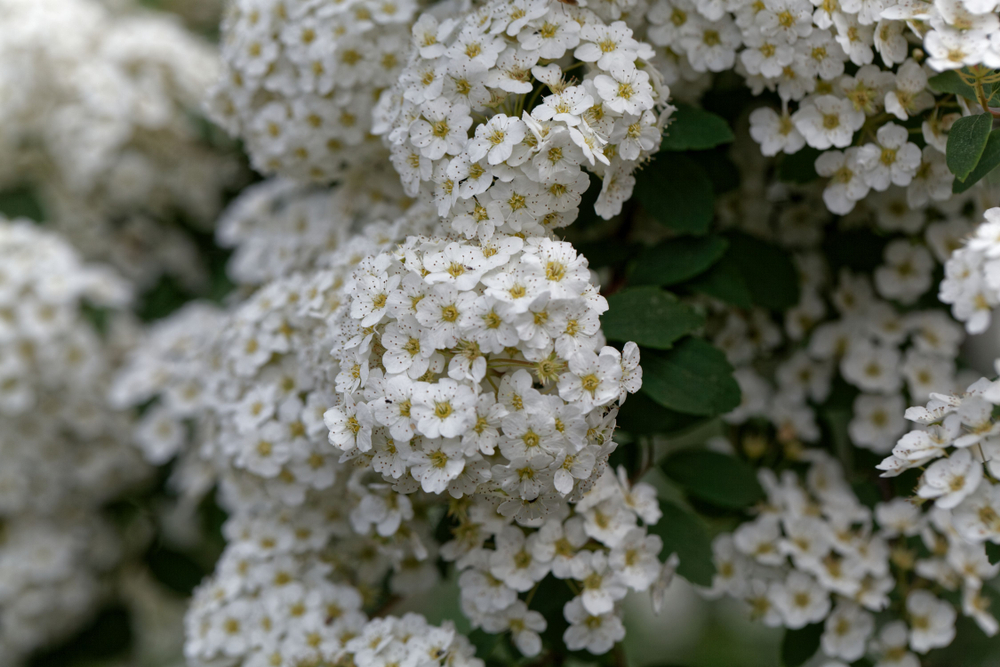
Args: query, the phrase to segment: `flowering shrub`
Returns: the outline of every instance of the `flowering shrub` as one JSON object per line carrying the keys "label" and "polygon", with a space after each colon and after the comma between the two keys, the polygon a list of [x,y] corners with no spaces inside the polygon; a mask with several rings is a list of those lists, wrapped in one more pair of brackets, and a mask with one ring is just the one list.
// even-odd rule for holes
{"label": "flowering shrub", "polygon": [[[990,607],[1000,576],[1000,384],[1000,349],[984,337],[1000,298],[998,211],[1000,6],[979,0],[877,2],[781,0],[232,0],[222,15],[217,47],[167,15],[120,0],[0,0],[0,154],[0,212],[31,217],[0,225],[0,664],[186,664],[192,667],[323,667],[710,664],[692,652],[645,649],[644,624],[669,641],[722,598],[773,634],[769,649],[729,629],[729,616],[691,633],[690,644],[736,646],[720,664],[923,667],[996,663],[998,623]],[[247,185],[234,146],[198,118],[199,107],[241,145],[262,180]],[[160,2],[197,27],[219,7]],[[94,651],[93,636],[112,637],[115,623],[132,631],[107,652]],[[172,593],[182,594],[185,608],[164,623]]]}

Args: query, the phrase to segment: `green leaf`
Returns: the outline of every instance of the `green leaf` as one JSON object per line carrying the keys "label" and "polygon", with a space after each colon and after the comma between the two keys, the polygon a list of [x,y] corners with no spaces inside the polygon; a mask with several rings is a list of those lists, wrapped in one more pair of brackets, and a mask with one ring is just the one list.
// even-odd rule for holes
{"label": "green leaf", "polygon": [[740,404],[741,396],[739,387],[732,375],[733,369],[721,351],[702,339],[690,337],[679,342],[668,352],[642,350],[643,391],[658,404],[681,413],[705,416],[713,416],[729,412]]}
{"label": "green leaf", "polygon": [[675,296],[654,286],[641,286],[626,289],[608,297],[609,310],[601,317],[602,328],[608,340],[621,341],[633,341],[646,348],[669,349],[675,341],[704,325],[704,317],[685,304],[679,302]]}
{"label": "green leaf", "polygon": [[805,147],[791,155],[786,154],[782,156],[778,171],[779,178],[784,181],[802,184],[809,182],[818,178],[818,174],[815,170],[815,160],[822,152],[810,147]]}
{"label": "green leaf", "polygon": [[977,96],[974,88],[968,84],[964,82],[956,70],[950,70],[927,79],[929,86],[934,90],[940,93],[951,93],[968,99],[975,100]]}
{"label": "green leaf", "polygon": [[703,168],[686,156],[678,154],[662,154],[636,175],[635,196],[650,215],[669,228],[683,234],[702,235],[707,233],[713,218],[714,210],[714,197],[711,181]]}
{"label": "green leaf", "polygon": [[608,266],[615,266],[631,260],[643,250],[643,245],[636,243],[619,242],[611,243],[604,241],[595,241],[574,244],[576,251],[586,257],[590,268],[600,268]]}
{"label": "green leaf", "polygon": [[781,646],[782,667],[799,667],[815,655],[819,648],[821,636],[824,629],[823,623],[815,623],[799,629],[786,631]]}
{"label": "green leaf", "polygon": [[982,155],[992,128],[992,115],[983,113],[973,116],[962,117],[955,121],[949,133],[946,148],[946,161],[949,168],[958,180],[964,181],[977,165]]}
{"label": "green leaf", "polygon": [[735,509],[742,509],[750,506],[763,499],[765,495],[753,468],[743,461],[732,456],[708,450],[683,450],[671,456],[660,464],[665,474],[683,488],[689,495],[720,507]]}
{"label": "green leaf", "polygon": [[1000,129],[990,132],[987,142],[977,165],[967,177],[964,181],[955,180],[953,184],[953,193],[957,194],[965,191],[984,177],[1000,164]]}
{"label": "green leaf", "polygon": [[12,189],[0,191],[0,214],[11,220],[19,218],[28,218],[37,222],[45,221],[44,212],[33,190],[26,187],[20,187]]}
{"label": "green leaf", "polygon": [[640,256],[629,278],[629,283],[635,285],[672,285],[692,278],[704,272],[722,257],[728,245],[726,239],[716,236],[683,237],[666,241],[644,251]]}
{"label": "green leaf", "polygon": [[640,390],[637,394],[628,397],[627,401],[621,406],[616,420],[618,428],[633,435],[670,434],[686,430],[705,421],[705,417],[680,413],[666,408],[656,403],[644,392]]}
{"label": "green leaf", "polygon": [[702,293],[741,308],[751,308],[753,304],[751,294],[741,272],[734,262],[724,260],[717,263],[708,271],[691,282],[689,286],[693,291]]}
{"label": "green leaf", "polygon": [[734,141],[733,132],[722,117],[710,112],[684,104],[678,104],[665,130],[661,146],[662,151],[707,150],[716,146]]}
{"label": "green leaf", "polygon": [[799,300],[799,277],[791,256],[787,251],[777,246],[751,236],[739,233],[734,233],[727,236],[730,246],[722,262],[734,262],[739,269],[754,304],[774,310],[785,310],[797,304]]}
{"label": "green leaf", "polygon": [[995,564],[1000,561],[1000,544],[995,544],[991,542],[986,542],[985,547],[986,553],[990,564]]}
{"label": "green leaf", "polygon": [[710,539],[707,529],[699,518],[675,504],[661,499],[660,506],[663,517],[654,525],[648,527],[649,533],[658,535],[662,539],[664,547],[661,553],[661,558],[665,559],[674,553],[678,554],[679,561],[677,572],[690,582],[700,586],[710,586],[716,570],[714,565]]}

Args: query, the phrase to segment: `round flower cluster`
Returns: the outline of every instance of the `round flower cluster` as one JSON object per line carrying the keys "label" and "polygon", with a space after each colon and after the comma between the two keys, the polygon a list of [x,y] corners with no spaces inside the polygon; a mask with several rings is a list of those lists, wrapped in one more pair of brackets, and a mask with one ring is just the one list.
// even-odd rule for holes
{"label": "round flower cluster", "polygon": [[[33,651],[74,632],[90,616],[105,591],[105,579],[122,556],[117,531],[101,513],[101,508],[146,475],[147,470],[128,442],[132,415],[110,410],[102,399],[122,345],[112,320],[131,296],[123,281],[106,269],[85,265],[65,241],[25,220],[10,222],[0,218],[0,481],[0,663],[17,666]],[[110,329],[103,334],[90,316],[104,309]]]}
{"label": "round flower cluster", "polygon": [[[237,515],[223,527],[229,542],[213,576],[197,588],[186,622],[185,658],[192,667],[238,664],[249,666],[341,664],[371,667],[393,664],[445,665],[481,667],[483,663],[475,659],[473,646],[448,623],[439,628],[429,625],[423,617],[411,613],[399,618],[369,618],[362,609],[364,596],[348,583],[335,583],[337,569],[323,553],[337,526],[321,510]],[[335,503],[325,509],[336,511]]]}
{"label": "round flower cluster", "polygon": [[[283,179],[271,179],[247,188],[225,211],[218,222],[216,237],[219,244],[234,249],[227,268],[229,278],[239,285],[259,285],[297,271],[306,271],[334,258],[331,254],[348,241],[364,244],[364,237],[347,237],[352,228],[364,228],[367,235],[376,238],[377,230],[387,227],[383,220],[395,220],[402,216],[409,202],[403,197],[396,174],[387,166],[380,172],[373,167],[351,171],[341,184],[329,189],[319,189]],[[356,252],[365,253],[369,248],[360,246]]]}
{"label": "round flower cluster", "polygon": [[395,250],[365,259],[344,290],[349,297],[332,340],[340,371],[335,380],[339,403],[325,414],[330,441],[349,458],[362,456],[401,492],[449,493],[456,498],[483,491],[503,497],[500,514],[535,525],[567,497],[576,498],[592,483],[611,450],[616,403],[639,388],[641,381],[637,346],[628,343],[623,353],[603,345],[598,317],[608,306],[591,283],[586,261],[567,243],[546,239],[496,235],[485,244],[413,236]]}
{"label": "round flower cluster", "polygon": [[370,136],[372,111],[380,91],[393,85],[408,58],[408,29],[418,9],[415,0],[353,0],[335,3],[238,0],[230,4],[222,25],[223,71],[208,103],[215,122],[245,141],[255,170],[265,174],[278,174],[306,181],[328,182],[339,179],[349,166],[376,161],[384,153],[377,139]]}
{"label": "round flower cluster", "polygon": [[977,227],[965,244],[950,255],[945,266],[945,277],[940,286],[939,298],[943,302],[951,305],[953,316],[964,324],[970,334],[983,333],[990,324],[992,311],[1000,302],[1000,264],[997,260],[1000,255],[1000,208],[992,208],[984,212],[985,221]]}
{"label": "round flower cluster", "polygon": [[885,240],[881,263],[871,271],[835,269],[831,257],[823,252],[824,228],[830,217],[819,203],[816,187],[793,188],[764,181],[754,175],[768,171],[756,158],[741,166],[750,185],[732,196],[733,209],[724,213],[737,228],[790,249],[799,277],[799,302],[786,310],[781,324],[763,308],[746,310],[719,303],[710,303],[709,336],[737,369],[735,376],[742,390],[742,404],[725,418],[731,424],[745,424],[762,417],[773,425],[779,442],[816,442],[822,435],[816,409],[829,399],[835,379],[844,381],[853,395],[848,433],[854,445],[885,455],[906,429],[902,414],[907,401],[925,401],[931,392],[951,391],[957,388],[955,359],[964,337],[962,330],[942,309],[923,306],[933,285],[933,274],[970,225],[956,215],[931,221],[927,211],[903,209],[903,214],[893,217],[884,201],[867,201],[853,214],[856,224],[871,224]]}
{"label": "round flower cluster", "polygon": [[946,513],[926,515],[904,498],[876,505],[873,512],[858,501],[837,462],[818,449],[803,452],[808,465],[804,486],[795,472],[788,470],[779,477],[765,468],[759,475],[768,497],[758,518],[716,538],[713,547],[717,573],[707,596],[730,595],[746,601],[753,616],[768,625],[796,629],[823,622],[820,648],[823,656],[841,661],[828,664],[839,665],[871,656],[881,665],[918,665],[918,655],[950,644],[955,636],[956,609],[952,604],[928,589],[936,585],[950,591],[963,589],[963,613],[975,619],[989,636],[996,633],[997,625],[980,594],[984,582],[997,576],[1000,566],[991,565],[981,545],[974,547],[958,539]]}
{"label": "round flower cluster", "polygon": [[[734,69],[744,77],[755,96],[767,90],[776,91],[782,103],[780,112],[766,105],[750,113],[751,134],[765,155],[799,152],[806,145],[824,152],[815,161],[816,173],[829,180],[823,199],[831,212],[848,213],[869,193],[905,187],[910,207],[922,208],[929,202],[949,199],[953,177],[944,162],[945,134],[956,114],[942,115],[927,84],[928,75],[921,64],[924,54],[911,48],[907,21],[925,21],[938,12],[935,3],[810,2],[806,0],[777,0],[762,3],[677,0],[657,0],[647,7],[645,40],[662,49],[657,56],[673,63],[664,72],[668,83],[691,72],[721,72]],[[961,1],[940,10],[974,35],[987,39]],[[899,123],[922,117],[923,150],[909,139],[913,131]],[[929,66],[942,69],[928,41]],[[995,12],[982,18],[996,24]],[[976,51],[976,58],[990,52],[985,48]]]}
{"label": "round flower cluster", "polygon": [[595,210],[606,219],[616,215],[634,190],[634,170],[659,148],[661,129],[672,108],[666,105],[669,92],[648,60],[654,55],[649,46],[634,39],[632,30],[622,21],[607,24],[589,9],[555,0],[506,1],[492,0],[458,20],[439,21],[431,14],[423,14],[413,27],[415,53],[393,89],[384,93],[375,112],[373,132],[384,135],[407,194],[431,196],[455,233],[488,240],[495,231],[536,237],[575,221],[582,195],[590,183],[585,167],[603,180]]}
{"label": "round flower cluster", "polygon": [[936,508],[950,511],[957,535],[973,545],[981,545],[985,540],[1000,543],[1000,489],[995,481],[1000,469],[996,459],[1000,452],[1000,426],[993,417],[994,407],[1000,403],[1000,385],[983,378],[969,386],[965,392],[955,395],[933,394],[925,407],[912,407],[906,411],[906,418],[918,426],[901,437],[888,457],[877,467],[883,471],[883,477],[892,477],[914,468],[924,470],[915,494],[922,499],[933,500]]}
{"label": "round flower cluster", "polygon": [[923,45],[928,55],[928,65],[938,71],[980,65],[990,69],[1000,67],[1000,48],[994,36],[1000,29],[1000,22],[997,15],[997,3],[992,0],[956,0],[951,2],[914,3],[899,1],[884,8],[881,13],[884,18],[896,21],[906,21],[913,25],[918,22],[925,27],[917,32],[923,39]]}
{"label": "round flower cluster", "polygon": [[197,108],[217,71],[217,62],[208,44],[186,32],[172,19],[152,13],[116,15],[95,0],[4,0],[0,5],[0,30],[4,35],[0,49],[0,190],[30,188],[41,206],[43,216],[88,258],[108,261],[141,287],[150,286],[165,272],[192,286],[205,279],[194,244],[175,221],[179,215],[192,224],[206,227],[220,211],[223,191],[241,176],[233,157],[205,140],[204,129],[190,111]]}
{"label": "round flower cluster", "polygon": [[[607,469],[589,492],[576,504],[546,519],[537,530],[526,532],[498,515],[497,506],[503,500],[479,494],[464,504],[460,523],[452,529],[454,539],[442,546],[442,557],[459,565],[462,611],[476,627],[491,633],[510,632],[513,643],[524,656],[538,656],[542,646],[539,634],[549,626],[545,618],[518,595],[535,589],[548,575],[573,583],[574,596],[563,605],[563,616],[569,625],[562,636],[568,650],[586,650],[597,655],[606,653],[625,636],[621,604],[628,590],[651,591],[656,611],[679,563],[675,554],[663,564],[658,557],[663,545],[660,537],[647,534],[647,527],[658,522],[662,515],[653,487],[641,483],[632,485],[620,467],[617,476]],[[492,538],[491,549],[485,545]]]}

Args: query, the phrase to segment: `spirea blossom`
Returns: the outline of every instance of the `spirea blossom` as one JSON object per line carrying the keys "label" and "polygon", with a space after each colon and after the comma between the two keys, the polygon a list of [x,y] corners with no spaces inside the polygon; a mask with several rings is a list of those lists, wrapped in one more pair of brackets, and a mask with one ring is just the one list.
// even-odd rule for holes
{"label": "spirea blossom", "polygon": [[[75,632],[89,618],[107,591],[123,552],[118,532],[101,510],[149,472],[128,442],[133,414],[111,409],[104,394],[128,337],[113,323],[130,299],[127,284],[109,269],[85,264],[64,239],[23,219],[12,222],[0,218],[0,474],[0,523],[4,527],[0,552],[0,662],[18,666],[33,652]],[[105,309],[111,329],[102,333],[89,316],[91,309]]]}
{"label": "spirea blossom", "polygon": [[[407,194],[432,197],[440,215],[449,219],[453,232],[488,241],[494,233],[540,236],[574,221],[591,172],[603,181],[595,210],[606,219],[618,213],[634,187],[633,173],[660,145],[660,129],[672,108],[667,105],[668,90],[651,62],[652,48],[636,39],[624,21],[604,22],[590,9],[550,0],[516,3],[494,0],[457,19],[424,14],[413,27],[415,53],[393,88],[383,93],[375,113],[373,131],[383,136]],[[563,63],[572,56],[579,64],[565,69]]]}
{"label": "spirea blossom", "polygon": [[207,139],[196,113],[218,69],[218,60],[207,42],[188,32],[164,14],[115,11],[95,0],[3,0],[0,4],[0,29],[5,35],[0,47],[0,191],[30,189],[39,201],[45,221],[60,231],[88,259],[108,262],[143,289],[151,286],[166,273],[192,289],[206,282],[205,270],[194,243],[176,222],[179,216],[204,231],[219,212],[225,190],[243,180],[235,158],[225,148]]}
{"label": "spirea blossom", "polygon": [[370,136],[372,110],[380,90],[393,86],[407,61],[409,29],[419,5],[412,0],[366,0],[329,4],[242,0],[231,3],[222,24],[222,71],[208,104],[213,117],[222,127],[245,140],[254,167],[263,174],[288,176],[303,181],[331,182],[340,178],[350,166],[379,160],[382,150],[377,140]]}

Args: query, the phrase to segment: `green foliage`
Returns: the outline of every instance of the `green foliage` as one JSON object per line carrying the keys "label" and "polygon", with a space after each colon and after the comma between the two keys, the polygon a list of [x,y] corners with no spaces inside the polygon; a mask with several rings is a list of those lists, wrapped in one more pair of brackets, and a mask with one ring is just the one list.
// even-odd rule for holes
{"label": "green foliage", "polygon": [[607,339],[617,341],[633,341],[644,347],[658,349],[668,349],[680,338],[703,326],[704,318],[689,306],[678,301],[675,296],[654,286],[641,286],[627,289],[608,297],[609,309],[601,318],[602,327]]}
{"label": "green foliage", "polygon": [[127,607],[117,604],[111,604],[100,610],[88,626],[84,627],[75,635],[69,638],[63,643],[33,657],[28,663],[28,667],[82,667],[123,655],[133,643],[133,635]]}
{"label": "green foliage", "polygon": [[[971,100],[977,100],[977,95],[974,87],[963,80],[958,71],[950,70],[934,76],[928,79],[929,86],[934,90],[940,93],[950,93]],[[983,84],[985,94],[988,100],[992,97],[994,93],[993,86],[987,82]],[[967,67],[960,70],[968,76],[973,76]]]}
{"label": "green foliage", "polygon": [[757,479],[754,469],[743,461],[732,456],[707,450],[683,450],[672,455],[660,464],[665,474],[685,490],[689,495],[720,507],[732,509],[744,509],[764,499],[764,491]]}
{"label": "green foliage", "polygon": [[649,533],[658,535],[663,541],[664,548],[661,553],[661,558],[665,559],[676,552],[680,561],[676,572],[692,583],[702,586],[710,586],[716,570],[712,557],[711,542],[707,529],[700,519],[678,505],[660,499],[662,517],[658,523],[649,527]]}
{"label": "green foliage", "polygon": [[741,397],[739,386],[732,376],[733,369],[721,351],[702,339],[689,337],[676,344],[671,350],[664,352],[646,350],[642,351],[643,391],[659,405],[681,413],[704,416],[714,416],[728,412],[739,405]]}
{"label": "green foliage", "polygon": [[818,174],[815,170],[815,161],[822,152],[817,149],[806,146],[794,154],[782,156],[778,171],[779,178],[784,181],[802,184],[809,182],[818,178]]}
{"label": "green foliage", "polygon": [[822,623],[815,623],[796,630],[787,630],[782,641],[781,650],[782,667],[799,667],[811,658],[818,651],[824,627]]}
{"label": "green foliage", "polygon": [[1000,561],[1000,544],[995,544],[991,542],[986,542],[985,547],[986,553],[990,563],[995,564]]}
{"label": "green foliage", "polygon": [[665,129],[661,147],[661,151],[706,150],[722,144],[730,143],[734,140],[734,136],[725,119],[711,112],[684,104],[676,104],[677,109],[671,116],[669,124]]}
{"label": "green foliage", "polygon": [[784,310],[797,304],[799,300],[799,277],[790,254],[782,248],[751,236],[739,233],[732,233],[727,236],[730,246],[724,259],[734,262],[738,268],[751,295],[751,299],[755,305],[775,310]]}
{"label": "green foliage", "polygon": [[625,404],[621,406],[617,419],[618,428],[632,435],[642,435],[675,433],[686,430],[705,421],[705,417],[677,412],[664,407],[654,402],[645,392],[642,391],[628,398]]}
{"label": "green foliage", "polygon": [[637,174],[634,195],[647,212],[667,227],[681,234],[703,235],[708,232],[714,214],[714,200],[712,183],[704,168],[684,154],[662,154]]}
{"label": "green foliage", "polygon": [[780,247],[748,235],[734,232],[727,235],[728,248],[723,257],[713,268],[691,283],[690,288],[739,307],[748,308],[755,305],[774,310],[784,310],[797,304],[799,299],[799,278],[790,254]]}
{"label": "green foliage", "polygon": [[0,215],[12,220],[23,217],[39,222],[45,221],[44,211],[33,190],[27,187],[19,187],[0,192]]}
{"label": "green foliage", "polygon": [[965,191],[1000,165],[1000,129],[990,132],[988,139],[977,164],[964,181],[956,179],[953,184],[953,193],[957,194]]}
{"label": "green foliage", "polygon": [[946,149],[946,159],[948,167],[958,180],[964,181],[980,161],[992,128],[992,116],[986,113],[965,117],[956,120],[949,132]]}
{"label": "green foliage", "polygon": [[688,285],[692,290],[715,298],[735,306],[750,309],[753,305],[752,296],[740,271],[734,262],[723,259],[710,270],[694,280]]}
{"label": "green foliage", "polygon": [[666,241],[645,250],[640,256],[629,277],[630,285],[653,285],[668,286],[688,280],[701,274],[721,259],[729,244],[724,238],[717,236],[682,237]]}

